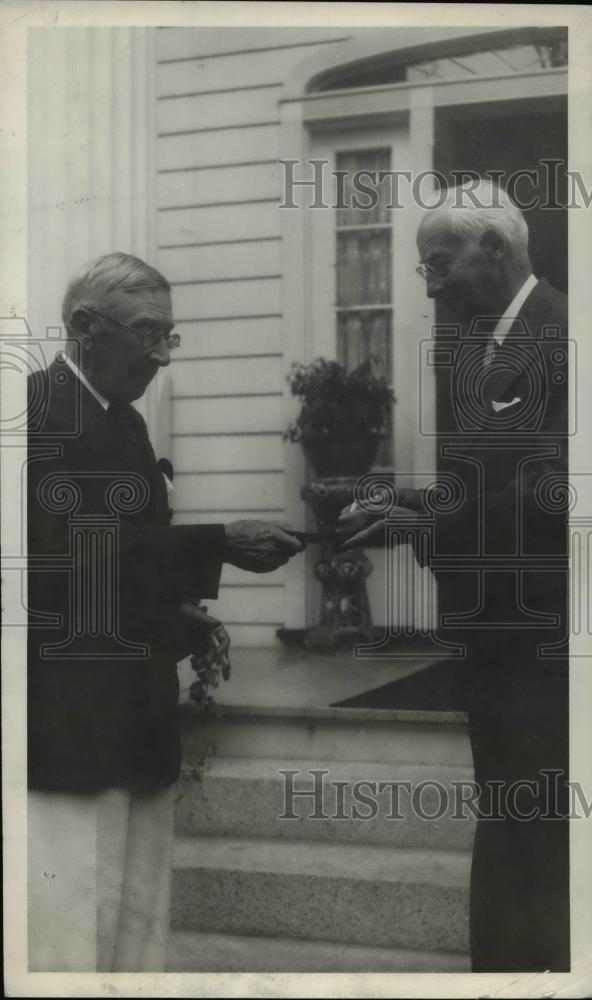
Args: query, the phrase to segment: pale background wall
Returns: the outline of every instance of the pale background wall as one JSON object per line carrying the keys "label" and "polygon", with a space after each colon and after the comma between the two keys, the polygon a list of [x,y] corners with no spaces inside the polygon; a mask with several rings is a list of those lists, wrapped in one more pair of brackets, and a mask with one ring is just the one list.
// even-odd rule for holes
{"label": "pale background wall", "polygon": [[[156,33],[157,159],[157,264],[174,284],[174,305],[183,344],[171,366],[172,410],[172,457],[176,472],[175,495],[176,520],[185,523],[252,517],[284,518],[286,505],[285,448],[281,437],[287,422],[283,401],[285,364],[292,360],[282,342],[282,267],[280,188],[280,99],[292,70],[312,52],[340,45],[354,35],[350,29],[297,28],[252,28],[212,30],[159,29]],[[275,629],[284,624],[284,569],[260,578],[225,566],[219,600],[209,606],[226,621],[236,645],[275,644]]]}
{"label": "pale background wall", "polygon": [[[171,365],[141,403],[158,456],[169,455],[176,469],[174,504],[177,523],[225,521],[246,517],[282,518],[293,504],[305,472],[298,447],[284,444],[281,436],[290,416],[284,374],[303,346],[290,343],[285,290],[290,268],[291,220],[280,212],[281,98],[295,69],[317,52],[331,54],[369,33],[364,29],[287,28],[171,29],[105,28],[32,29],[29,33],[29,321],[36,336],[60,324],[60,304],[68,280],[85,261],[114,249],[137,254],[160,268],[173,284],[174,309],[183,343]],[[260,577],[225,566],[219,600],[209,607],[227,623],[235,645],[275,645],[278,626],[305,624],[305,582],[309,589],[308,618],[316,613],[314,582],[302,559],[299,566]],[[384,620],[384,564],[378,555],[370,588],[376,622]],[[397,30],[389,30],[385,47],[397,45]],[[305,509],[300,504],[295,520],[304,521]]]}

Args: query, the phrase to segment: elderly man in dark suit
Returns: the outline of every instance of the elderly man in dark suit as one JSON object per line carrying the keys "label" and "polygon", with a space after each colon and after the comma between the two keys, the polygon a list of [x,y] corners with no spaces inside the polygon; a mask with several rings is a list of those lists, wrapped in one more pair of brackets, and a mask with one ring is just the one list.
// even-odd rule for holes
{"label": "elderly man in dark suit", "polygon": [[223,562],[254,572],[271,572],[303,547],[286,525],[253,521],[197,526],[172,526],[166,484],[149,441],[144,420],[133,407],[179,341],[173,329],[170,287],[164,276],[136,257],[116,252],[96,260],[68,287],[62,309],[69,347],[47,369],[30,376],[28,487],[29,509],[29,677],[28,681],[29,863],[29,955],[31,971],[146,971],[164,969],[172,843],[173,789],[180,767],[177,661],[208,639],[190,611],[198,598],[215,598]]}
{"label": "elderly man in dark suit", "polygon": [[[450,427],[440,435],[441,472],[452,473],[462,488],[455,510],[440,511],[427,490],[401,493],[389,519],[408,527],[431,520],[433,527],[432,563],[439,582],[441,635],[465,649],[463,663],[430,669],[435,682],[442,676],[456,688],[455,705],[468,711],[476,781],[481,791],[471,877],[471,947],[473,971],[569,970],[569,927],[568,752],[567,567],[566,500],[567,460],[567,298],[531,272],[526,221],[504,191],[483,180],[475,190],[452,189],[441,206],[428,212],[419,228],[417,242],[428,296],[442,302],[460,321],[459,330],[438,340],[448,361],[452,407]],[[385,531],[374,515],[360,511],[342,515],[344,531],[361,544],[376,539]],[[385,707],[402,703],[404,681],[380,693]]]}

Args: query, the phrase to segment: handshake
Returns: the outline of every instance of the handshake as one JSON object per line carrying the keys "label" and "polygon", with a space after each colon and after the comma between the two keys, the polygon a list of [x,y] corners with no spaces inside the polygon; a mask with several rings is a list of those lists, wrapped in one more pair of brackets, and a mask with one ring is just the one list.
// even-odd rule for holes
{"label": "handshake", "polygon": [[[285,523],[242,520],[227,525],[224,561],[244,570],[260,573],[269,572],[288,562],[292,556],[304,550],[306,541],[331,541],[336,548],[341,549],[372,544],[380,544],[384,541],[385,512],[373,513],[362,509],[355,504],[345,509],[339,517],[334,535],[309,535]],[[424,509],[424,496],[422,490],[406,490],[401,492],[398,505],[389,511],[389,522],[397,521],[412,528],[418,518],[418,512]]]}
{"label": "handshake", "polygon": [[285,523],[250,520],[241,520],[225,525],[225,546],[223,556],[223,561],[243,570],[258,573],[270,572],[287,563],[292,556],[303,551],[305,546],[300,532]]}

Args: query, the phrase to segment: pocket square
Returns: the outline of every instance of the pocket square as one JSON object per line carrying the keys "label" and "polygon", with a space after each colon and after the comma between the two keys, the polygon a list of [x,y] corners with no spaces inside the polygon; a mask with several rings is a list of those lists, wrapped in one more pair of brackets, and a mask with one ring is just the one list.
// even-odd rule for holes
{"label": "pocket square", "polygon": [[491,404],[495,414],[522,401],[521,397],[515,397],[510,401],[494,401],[492,400]]}

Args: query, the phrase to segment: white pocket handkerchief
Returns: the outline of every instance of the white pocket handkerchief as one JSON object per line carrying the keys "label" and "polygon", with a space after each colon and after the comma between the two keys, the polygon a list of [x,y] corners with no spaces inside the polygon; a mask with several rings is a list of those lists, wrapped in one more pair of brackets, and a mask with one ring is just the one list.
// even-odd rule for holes
{"label": "white pocket handkerchief", "polygon": [[502,410],[512,406],[518,403],[522,402],[521,397],[515,397],[510,401],[506,402],[502,401],[492,401],[491,404],[494,411],[496,414]]}

